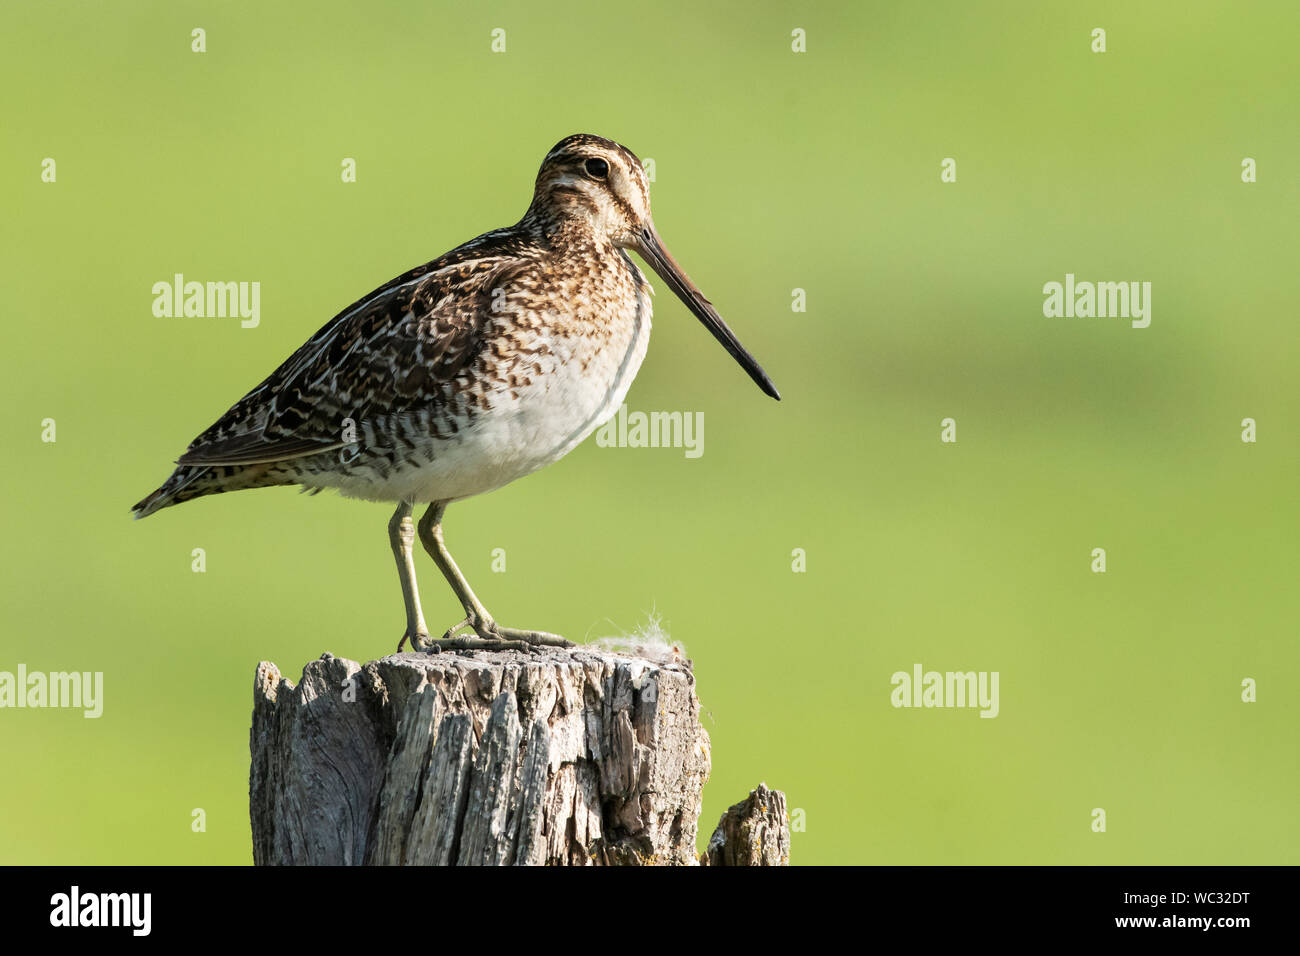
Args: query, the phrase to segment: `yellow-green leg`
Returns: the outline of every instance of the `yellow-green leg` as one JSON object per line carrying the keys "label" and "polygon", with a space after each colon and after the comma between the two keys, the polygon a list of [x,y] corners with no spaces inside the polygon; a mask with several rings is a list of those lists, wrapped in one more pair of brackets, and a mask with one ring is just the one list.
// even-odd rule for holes
{"label": "yellow-green leg", "polygon": [[413,550],[415,529],[412,517],[413,507],[410,503],[401,502],[389,523],[389,536],[396,561],[404,600],[406,616],[406,629],[397,649],[400,653],[406,641],[410,641],[413,649],[422,651],[427,645],[430,637],[421,609],[415,573]]}
{"label": "yellow-green leg", "polygon": [[[445,503],[434,502],[419,521],[418,532],[422,544],[439,568],[465,609],[466,619],[447,630],[441,638],[427,641],[427,645],[448,648],[523,649],[539,645],[563,647],[573,646],[571,642],[558,635],[543,631],[510,628],[498,625],[477,597],[445,546],[441,525],[446,508]],[[472,629],[478,637],[455,637],[456,633],[467,627]]]}

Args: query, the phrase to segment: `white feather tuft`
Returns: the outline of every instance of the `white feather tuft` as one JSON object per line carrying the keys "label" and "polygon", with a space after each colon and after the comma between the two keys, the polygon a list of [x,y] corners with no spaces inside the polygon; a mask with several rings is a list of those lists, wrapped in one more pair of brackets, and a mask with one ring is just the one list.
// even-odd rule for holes
{"label": "white feather tuft", "polygon": [[618,653],[623,653],[662,663],[686,660],[685,648],[680,642],[672,640],[658,612],[651,612],[645,622],[636,626],[631,632],[624,632],[617,636],[609,636],[598,638],[589,643],[595,646]]}

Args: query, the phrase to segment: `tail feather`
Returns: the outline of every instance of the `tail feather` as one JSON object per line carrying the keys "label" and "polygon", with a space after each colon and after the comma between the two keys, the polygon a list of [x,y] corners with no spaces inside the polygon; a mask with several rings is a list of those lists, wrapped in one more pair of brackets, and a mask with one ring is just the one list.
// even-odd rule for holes
{"label": "tail feather", "polygon": [[207,467],[182,467],[176,469],[170,477],[156,490],[132,506],[133,517],[137,520],[146,517],[164,508],[201,495],[212,493],[218,489],[204,490],[201,480],[205,475],[210,475],[212,469]]}
{"label": "tail feather", "polygon": [[203,496],[250,488],[291,483],[286,475],[264,464],[247,466],[228,466],[184,465],[177,467],[169,478],[159,488],[131,507],[136,520],[149,516],[164,508]]}

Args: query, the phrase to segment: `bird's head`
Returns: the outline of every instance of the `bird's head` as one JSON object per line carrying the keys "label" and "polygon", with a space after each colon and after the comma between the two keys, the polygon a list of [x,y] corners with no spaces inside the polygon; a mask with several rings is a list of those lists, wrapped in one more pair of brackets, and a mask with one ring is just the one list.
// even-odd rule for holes
{"label": "bird's head", "polygon": [[755,359],[748,353],[715,309],[676,262],[657,234],[650,209],[649,182],[641,162],[629,149],[613,141],[587,133],[569,136],[554,146],[541,163],[528,216],[559,225],[570,224],[621,249],[636,251],[696,316],[768,396],[780,399],[777,389]]}
{"label": "bird's head", "polygon": [[637,234],[647,226],[653,228],[650,206],[649,183],[640,160],[628,149],[610,140],[587,134],[578,134],[566,138],[552,148],[543,161],[536,180],[533,210],[555,221],[578,221],[596,235],[609,240],[621,248],[633,248]]}

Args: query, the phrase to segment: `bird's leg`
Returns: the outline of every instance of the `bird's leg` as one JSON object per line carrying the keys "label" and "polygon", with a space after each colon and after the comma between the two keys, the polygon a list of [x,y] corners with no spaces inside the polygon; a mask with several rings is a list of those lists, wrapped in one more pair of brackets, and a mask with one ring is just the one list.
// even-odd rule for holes
{"label": "bird's leg", "polygon": [[415,531],[412,515],[413,507],[410,503],[401,502],[389,523],[389,536],[396,561],[405,604],[406,620],[406,629],[397,649],[399,653],[406,641],[410,640],[413,650],[420,651],[426,649],[430,636],[422,614],[416,580],[413,553]]}
{"label": "bird's leg", "polygon": [[[435,646],[451,648],[525,649],[534,645],[569,647],[572,643],[557,635],[542,631],[524,630],[504,627],[497,624],[477,597],[445,546],[441,524],[446,508],[445,503],[434,502],[419,521],[418,530],[422,544],[442,572],[465,609],[466,620],[447,631],[442,638],[429,642]],[[466,625],[470,626],[479,637],[453,637],[454,633]]]}

